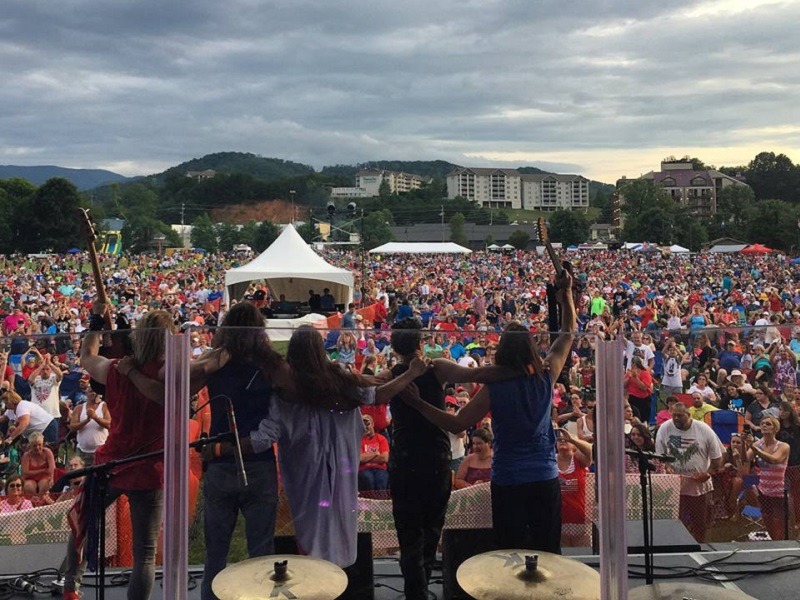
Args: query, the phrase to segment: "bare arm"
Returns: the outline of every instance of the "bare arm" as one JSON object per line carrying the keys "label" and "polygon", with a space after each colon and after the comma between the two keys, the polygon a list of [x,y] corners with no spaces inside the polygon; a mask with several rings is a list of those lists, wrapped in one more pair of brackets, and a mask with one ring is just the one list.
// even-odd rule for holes
{"label": "bare arm", "polygon": [[409,390],[403,394],[403,399],[422,414],[425,418],[435,425],[452,433],[459,433],[481,420],[490,409],[490,399],[488,387],[483,387],[471,401],[455,415],[443,411],[422,400],[417,394],[415,398],[410,397]]}
{"label": "bare arm", "polygon": [[30,423],[30,415],[22,415],[18,417],[18,418],[14,426],[13,432],[9,433],[9,436],[7,437],[7,441],[10,442],[17,438],[24,433],[27,429]]}
{"label": "bare arm", "polygon": [[95,332],[91,332],[85,337],[81,346],[80,355],[80,365],[89,373],[90,377],[99,383],[105,385],[107,381],[108,372],[113,361],[99,355],[99,351],[101,339],[101,335]]}
{"label": "bare arm", "polygon": [[223,349],[216,349],[203,355],[199,358],[191,363],[190,368],[190,393],[195,394],[206,385],[209,376],[223,367],[229,361],[230,357],[227,351]]}
{"label": "bare arm", "polygon": [[558,433],[562,436],[577,449],[576,459],[582,467],[589,467],[592,463],[592,445],[588,442],[576,437],[574,437],[565,429],[559,429],[557,433]]}
{"label": "bare arm", "polygon": [[779,443],[775,453],[769,453],[763,450],[763,449],[758,442],[751,447],[751,453],[771,464],[779,464],[787,462],[790,449],[789,445],[785,443]]}
{"label": "bare arm", "polygon": [[398,376],[377,387],[375,404],[386,404],[394,397],[425,372],[428,367],[425,362],[418,358],[414,358],[409,365],[409,367],[405,372]]}
{"label": "bare arm", "polygon": [[570,354],[577,328],[576,313],[572,291],[571,263],[565,262],[565,266],[560,277],[556,279],[557,297],[561,313],[561,333],[552,345],[544,363],[549,367],[554,379],[560,374]]}
{"label": "bare arm", "polygon": [[82,410],[77,407],[72,411],[69,424],[69,428],[71,432],[76,432],[84,427],[91,420],[87,415],[87,419],[81,420],[81,416]]}
{"label": "bare arm", "polygon": [[123,376],[129,379],[139,392],[148,399],[160,405],[164,405],[165,395],[165,382],[160,380],[148,377],[137,368],[132,357],[125,357],[117,362],[116,367],[117,371]]}
{"label": "bare arm", "polygon": [[432,361],[435,373],[440,382],[467,383],[465,382],[488,383],[509,380],[523,375],[516,370],[505,367],[497,366],[489,366],[474,368],[464,367],[459,365],[451,360],[444,358],[440,358]]}
{"label": "bare arm", "polygon": [[101,403],[98,407],[103,406],[103,412],[104,416],[102,417],[98,416],[94,411],[91,417],[96,422],[102,427],[110,430],[111,421],[111,417],[110,413],[105,406],[105,403]]}

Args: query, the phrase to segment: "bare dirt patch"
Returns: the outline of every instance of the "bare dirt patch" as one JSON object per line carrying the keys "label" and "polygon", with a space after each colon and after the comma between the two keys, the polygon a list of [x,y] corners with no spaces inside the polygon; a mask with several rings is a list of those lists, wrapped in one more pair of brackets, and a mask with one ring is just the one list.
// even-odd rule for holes
{"label": "bare dirt patch", "polygon": [[[288,223],[292,221],[292,203],[277,199],[269,201],[261,201],[253,203],[233,205],[213,210],[211,215],[212,221],[217,222],[227,221],[236,224],[246,224],[250,219],[260,222],[266,220],[276,223]],[[308,207],[295,203],[296,220],[307,221],[308,217]]]}

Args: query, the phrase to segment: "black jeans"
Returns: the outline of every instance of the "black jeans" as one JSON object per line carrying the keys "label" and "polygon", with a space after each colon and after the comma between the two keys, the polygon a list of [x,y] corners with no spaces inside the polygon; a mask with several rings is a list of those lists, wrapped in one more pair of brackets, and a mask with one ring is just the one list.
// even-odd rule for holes
{"label": "black jeans", "polygon": [[499,549],[525,549],[538,550],[560,554],[561,528],[561,491],[558,477],[548,480],[515,485],[503,485],[491,484],[493,531]]}
{"label": "black jeans", "polygon": [[406,600],[427,600],[427,590],[432,568],[441,534],[451,490],[451,471],[446,466],[434,471],[398,468],[390,470],[389,475],[393,513],[400,549],[400,566],[404,581],[404,591]]}

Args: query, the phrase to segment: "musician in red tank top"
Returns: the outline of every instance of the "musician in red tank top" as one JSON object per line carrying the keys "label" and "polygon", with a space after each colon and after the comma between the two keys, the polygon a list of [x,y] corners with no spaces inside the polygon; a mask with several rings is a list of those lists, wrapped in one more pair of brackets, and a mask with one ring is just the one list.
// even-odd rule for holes
{"label": "musician in red tank top", "polygon": [[[106,386],[105,401],[112,418],[108,439],[95,453],[95,466],[116,460],[163,449],[164,414],[163,409],[163,384],[158,381],[164,358],[165,330],[174,331],[171,314],[160,310],[148,312],[138,323],[131,335],[134,356],[118,361],[99,356],[100,336],[96,331],[102,329],[102,319],[97,318],[108,310],[107,305],[95,302],[90,327],[92,331],[84,340],[81,350],[81,365],[94,380]],[[112,470],[108,493],[107,505],[122,495],[127,495],[130,504],[133,535],[133,567],[130,580],[128,598],[145,600],[149,598],[155,578],[155,555],[163,508],[163,458],[158,457],[121,466]],[[78,592],[87,561],[79,562],[74,539],[70,536],[63,598],[74,600],[81,597]]]}

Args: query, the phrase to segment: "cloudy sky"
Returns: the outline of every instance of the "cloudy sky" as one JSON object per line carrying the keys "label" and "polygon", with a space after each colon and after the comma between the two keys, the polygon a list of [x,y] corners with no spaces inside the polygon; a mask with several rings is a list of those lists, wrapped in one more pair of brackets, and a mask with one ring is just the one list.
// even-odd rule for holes
{"label": "cloudy sky", "polygon": [[321,166],[381,159],[416,160],[441,159],[468,166],[533,165],[561,172],[576,172],[608,182],[649,171],[665,156],[691,154],[717,166],[746,164],[761,150],[781,151],[800,163],[800,46],[797,42],[800,1],[738,0],[689,1],[685,0],[458,0],[190,0],[4,0],[0,16],[0,164],[107,168],[128,175],[147,174],[211,152],[236,150]]}

